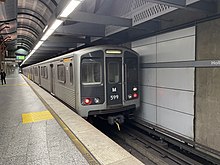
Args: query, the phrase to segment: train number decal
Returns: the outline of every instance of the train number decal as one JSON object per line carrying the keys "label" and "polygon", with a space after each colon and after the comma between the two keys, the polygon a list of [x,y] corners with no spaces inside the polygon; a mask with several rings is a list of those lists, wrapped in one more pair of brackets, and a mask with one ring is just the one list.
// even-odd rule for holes
{"label": "train number decal", "polygon": [[117,95],[110,95],[110,100],[113,101],[114,100],[118,100],[119,99],[119,95],[115,94]]}

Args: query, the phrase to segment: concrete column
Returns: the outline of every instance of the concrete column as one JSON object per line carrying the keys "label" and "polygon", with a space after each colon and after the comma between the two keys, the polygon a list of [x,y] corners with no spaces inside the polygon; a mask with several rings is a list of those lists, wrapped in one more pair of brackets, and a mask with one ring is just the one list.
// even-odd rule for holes
{"label": "concrete column", "polygon": [[[196,68],[196,91],[195,96],[196,94],[195,101],[195,138],[197,142],[215,150],[220,151],[220,91],[220,67],[214,68]],[[213,20],[198,24],[197,28],[196,51],[197,51],[196,56],[196,60],[220,60],[220,19]]]}

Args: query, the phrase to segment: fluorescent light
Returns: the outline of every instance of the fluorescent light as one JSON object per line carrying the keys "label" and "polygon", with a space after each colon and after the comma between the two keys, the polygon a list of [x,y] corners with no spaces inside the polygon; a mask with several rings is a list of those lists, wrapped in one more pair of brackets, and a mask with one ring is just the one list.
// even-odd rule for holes
{"label": "fluorescent light", "polygon": [[[48,30],[46,25],[45,30],[44,28],[43,32],[47,31],[46,32],[43,36],[38,43],[30,53],[22,63],[21,66],[29,59],[32,54],[34,54],[35,51],[42,45],[45,40],[47,40],[47,39],[63,22],[62,20],[56,19],[52,25]],[[70,2],[62,12],[59,16],[60,17],[68,17],[69,14],[80,4],[82,0],[71,0]]]}
{"label": "fluorescent light", "polygon": [[47,40],[47,39],[56,29],[56,28],[60,26],[60,24],[64,21],[56,19],[52,25],[46,32],[41,39],[43,41]]}
{"label": "fluorescent light", "polygon": [[42,45],[44,41],[39,41],[36,46],[35,46],[33,50],[36,50]]}
{"label": "fluorescent light", "polygon": [[29,54],[21,64],[20,66],[22,66],[30,57],[36,50],[32,50]]}
{"label": "fluorescent light", "polygon": [[43,33],[47,30],[48,26],[48,25],[44,28]]}
{"label": "fluorescent light", "polygon": [[71,0],[70,2],[62,12],[60,15],[60,17],[68,17],[68,15],[82,2],[78,0]]}
{"label": "fluorescent light", "polygon": [[49,29],[50,30],[56,30],[56,28],[60,26],[60,25],[63,21],[58,19],[57,18]]}
{"label": "fluorescent light", "polygon": [[49,30],[51,29],[47,30],[47,31],[43,36],[41,39],[43,41],[47,40],[47,38],[55,31],[53,30]]}

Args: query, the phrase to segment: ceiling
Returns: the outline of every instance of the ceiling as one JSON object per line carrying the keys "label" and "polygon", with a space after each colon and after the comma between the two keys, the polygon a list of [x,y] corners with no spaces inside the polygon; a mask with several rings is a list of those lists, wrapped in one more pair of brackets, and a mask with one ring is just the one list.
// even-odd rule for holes
{"label": "ceiling", "polygon": [[[131,41],[143,38],[163,32],[186,26],[193,25],[205,19],[209,19],[213,17],[219,17],[219,12],[220,2],[217,0],[82,0],[81,4],[72,12],[56,30],[36,51],[29,59],[25,61],[24,66],[31,64],[53,57],[57,56],[65,52],[93,45],[102,44],[122,44],[128,46]],[[32,50],[44,34],[44,29],[48,26],[50,26],[70,0],[0,0],[0,34],[1,40],[4,40],[6,44],[8,52],[8,57],[15,57],[15,50],[23,49],[28,53]]]}

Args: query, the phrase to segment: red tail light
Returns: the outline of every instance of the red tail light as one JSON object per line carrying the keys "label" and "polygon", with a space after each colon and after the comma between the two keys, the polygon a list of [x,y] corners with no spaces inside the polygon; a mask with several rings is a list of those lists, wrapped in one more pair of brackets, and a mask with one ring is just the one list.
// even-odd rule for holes
{"label": "red tail light", "polygon": [[133,98],[138,98],[138,94],[136,93],[134,93],[133,96]]}
{"label": "red tail light", "polygon": [[92,101],[90,98],[86,98],[86,100],[85,98],[83,102],[85,103],[83,104],[89,105],[93,102]]}

